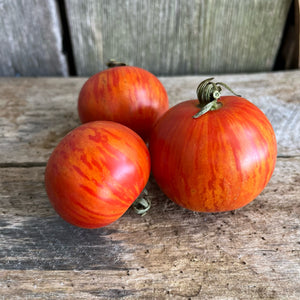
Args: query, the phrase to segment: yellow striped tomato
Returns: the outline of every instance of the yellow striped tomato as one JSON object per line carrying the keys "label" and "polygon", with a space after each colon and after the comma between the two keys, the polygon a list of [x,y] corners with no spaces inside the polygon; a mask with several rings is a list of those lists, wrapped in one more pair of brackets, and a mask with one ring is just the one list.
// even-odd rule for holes
{"label": "yellow striped tomato", "polygon": [[132,130],[120,124],[108,121],[96,121],[79,126],[65,136],[54,150],[49,159],[45,173],[45,186],[50,201],[57,213],[66,221],[74,225],[85,228],[96,228],[108,225],[122,216],[143,190],[148,180],[150,172],[150,158],[148,150],[143,140]]}
{"label": "yellow striped tomato", "polygon": [[199,100],[191,100],[183,102],[173,107],[161,117],[154,128],[149,143],[152,165],[152,172],[159,186],[168,197],[176,203],[190,210],[204,212],[212,212],[227,211],[237,209],[247,204],[260,194],[270,179],[275,167],[277,151],[276,139],[272,126],[262,111],[249,101],[239,96],[219,96],[220,86],[209,81],[198,92]]}

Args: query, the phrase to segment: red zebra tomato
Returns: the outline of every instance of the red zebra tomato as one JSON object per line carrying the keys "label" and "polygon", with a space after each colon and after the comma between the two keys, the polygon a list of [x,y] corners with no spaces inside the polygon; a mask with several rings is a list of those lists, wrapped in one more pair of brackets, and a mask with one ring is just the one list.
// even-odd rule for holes
{"label": "red zebra tomato", "polygon": [[120,124],[108,121],[96,121],[79,126],[64,137],[50,156],[45,173],[45,186],[50,201],[57,213],[65,220],[74,225],[85,228],[96,228],[106,226],[121,217],[143,190],[148,180],[150,172],[150,158],[148,150],[143,140],[132,130]]}
{"label": "red zebra tomato", "polygon": [[117,66],[105,70],[94,75],[88,79],[81,89],[78,100],[78,111],[81,122],[84,123],[97,120],[108,120],[120,123],[130,128],[136,132],[147,142],[152,128],[154,124],[158,119],[168,108],[168,98],[165,89],[157,77],[145,70],[137,67],[129,66]]}
{"label": "red zebra tomato", "polygon": [[[159,186],[168,197],[176,203],[190,210],[204,212],[216,212],[233,210],[242,207],[252,201],[262,191],[269,181],[275,167],[277,148],[275,136],[272,126],[262,111],[249,101],[238,96],[225,96],[219,97],[220,87],[207,81],[205,85],[209,90],[207,94],[209,99],[206,103],[201,116],[196,116],[201,108],[198,100],[191,100],[183,102],[173,107],[161,117],[155,126],[150,139],[149,146],[152,164],[152,172]],[[201,90],[198,95],[203,96],[208,91]],[[217,97],[212,106],[210,101],[214,98],[214,92]]]}

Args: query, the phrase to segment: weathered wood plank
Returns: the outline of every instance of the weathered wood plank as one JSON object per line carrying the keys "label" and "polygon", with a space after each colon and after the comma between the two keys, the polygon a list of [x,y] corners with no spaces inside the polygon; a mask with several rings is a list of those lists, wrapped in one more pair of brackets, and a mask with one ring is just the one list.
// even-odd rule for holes
{"label": "weathered wood plank", "polygon": [[280,43],[288,11],[292,0],[226,1],[202,1],[158,0],[96,1],[66,0],[66,4],[77,70],[79,75],[86,76],[102,70],[109,59],[114,58],[130,64],[145,68],[157,75],[167,75],[248,72],[267,71],[272,69]]}
{"label": "weathered wood plank", "polygon": [[181,299],[194,298],[209,299],[213,298],[248,299],[299,299],[300,295],[299,281],[300,255],[300,157],[285,159],[279,157],[273,177],[264,191],[250,204],[234,213],[206,214],[194,213],[179,207],[165,197],[151,178],[148,188],[153,207],[145,217],[136,216],[131,209],[120,219],[106,228],[93,230],[80,229],[67,224],[58,217],[48,203],[43,187],[43,168],[0,168],[0,191],[0,212],[1,216],[0,239],[0,281],[1,295],[6,299],[30,298],[45,299],[54,298],[61,299],[68,297],[79,299],[111,299],[121,297],[125,299]]}
{"label": "weathered wood plank", "polygon": [[[31,78],[0,78],[0,164],[19,163],[45,163],[56,145],[63,136],[72,129],[80,124],[77,112],[77,97],[80,89],[87,78],[41,78],[37,79]],[[253,102],[265,112],[274,127],[278,142],[278,151],[280,155],[300,155],[300,141],[299,137],[300,127],[300,100],[298,91],[300,82],[300,71],[266,73],[247,75],[220,75],[216,79],[227,83],[238,93]],[[171,106],[185,100],[195,98],[195,90],[198,84],[207,77],[201,76],[189,76],[187,77],[164,77],[160,78],[168,93]]]}
{"label": "weathered wood plank", "polygon": [[45,78],[41,79],[27,78],[0,78],[0,141],[0,163],[29,162],[45,162],[60,139],[69,131],[80,124],[77,114],[77,96],[84,79],[56,78]]}
{"label": "weathered wood plank", "polygon": [[35,0],[13,0],[9,1],[0,1],[0,38],[1,42],[0,53],[0,76],[68,76],[68,68],[65,56],[62,51],[62,36],[59,13],[57,9],[55,0],[45,0],[41,1]]}

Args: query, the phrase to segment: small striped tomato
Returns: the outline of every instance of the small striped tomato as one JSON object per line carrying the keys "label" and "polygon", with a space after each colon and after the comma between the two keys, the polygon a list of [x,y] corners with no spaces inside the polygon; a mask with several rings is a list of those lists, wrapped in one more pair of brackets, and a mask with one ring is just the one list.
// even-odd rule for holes
{"label": "small striped tomato", "polygon": [[50,156],[45,173],[45,186],[50,201],[57,213],[65,220],[74,225],[85,228],[96,228],[105,226],[113,222],[122,216],[143,190],[148,180],[150,172],[150,158],[148,150],[143,140],[132,130],[120,124],[108,121],[96,121],[79,126],[64,137]]}
{"label": "small striped tomato", "polygon": [[102,71],[94,75],[87,80],[81,89],[78,100],[78,111],[81,122],[84,123],[97,120],[106,120],[118,122],[130,128],[136,132],[147,142],[152,128],[154,124],[158,119],[168,108],[168,97],[165,89],[157,77],[144,69],[132,66],[117,66]]}
{"label": "small striped tomato", "polygon": [[168,197],[176,203],[190,210],[204,212],[217,212],[237,209],[247,204],[260,194],[269,181],[275,167],[277,148],[275,136],[272,126],[262,111],[249,101],[239,96],[220,96],[221,87],[222,83],[212,83],[211,78],[198,85],[198,100],[189,100],[176,105],[163,115],[155,126],[150,139],[149,146],[152,164],[152,172],[159,186]]}

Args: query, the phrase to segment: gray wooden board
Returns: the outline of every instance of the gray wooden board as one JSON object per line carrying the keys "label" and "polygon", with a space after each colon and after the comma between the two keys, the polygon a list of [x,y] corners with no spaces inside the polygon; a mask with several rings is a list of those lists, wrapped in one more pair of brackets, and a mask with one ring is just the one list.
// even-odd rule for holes
{"label": "gray wooden board", "polygon": [[56,0],[11,0],[9,1],[0,1],[0,39],[1,43],[0,50],[0,76],[68,76],[68,68],[66,58],[63,53],[62,36],[59,13],[56,4]]}
{"label": "gray wooden board", "polygon": [[[152,209],[143,217],[136,215],[132,209],[128,210],[123,217],[107,227],[94,230],[80,229],[68,224],[57,215],[49,203],[44,187],[44,171],[47,160],[54,147],[67,132],[79,124],[76,108],[77,95],[86,78],[0,78],[0,296],[4,299],[110,299],[118,298],[135,299],[300,299],[300,198],[299,95],[298,91],[300,71],[288,72],[217,76],[217,80],[228,83],[234,90],[252,101],[264,110],[272,122],[278,139],[279,156],[273,176],[264,191],[249,205],[234,212],[207,214],[191,212],[178,206],[164,196],[151,176],[147,186],[148,196],[152,203]],[[171,106],[183,100],[195,98],[195,89],[204,76],[160,77],[168,92]]]}
{"label": "gray wooden board", "polygon": [[[77,98],[81,87],[87,78],[19,78],[13,79],[0,77],[0,163],[45,163],[53,149],[64,135],[72,129],[80,124],[77,112]],[[264,73],[245,75],[217,75],[216,80],[228,83],[235,91],[254,103],[264,111],[274,127],[278,142],[278,151],[280,155],[300,155],[300,141],[299,137],[300,127],[300,96],[299,92],[300,74],[299,71]],[[168,93],[170,106],[182,101],[196,98],[195,91],[199,83],[208,76],[189,76],[187,77],[160,77]],[[224,89],[224,94],[229,93]]]}
{"label": "gray wooden board", "polygon": [[25,297],[56,298],[102,299],[122,297],[145,299],[185,299],[189,297],[250,299],[251,297],[265,299],[297,299],[300,295],[299,279],[300,255],[300,207],[299,203],[300,187],[300,158],[279,158],[275,172],[269,184],[259,197],[250,204],[234,213],[204,214],[190,212],[177,206],[163,195],[152,178],[148,184],[149,197],[153,204],[151,211],[144,217],[137,216],[131,209],[119,220],[107,227],[95,230],[85,230],[68,225],[55,214],[48,201],[43,186],[44,167],[18,168],[1,168],[0,223],[0,286],[2,296],[9,300],[13,296]]}
{"label": "gray wooden board", "polygon": [[288,11],[292,0],[274,0],[244,1],[236,0],[226,1],[222,0],[204,1],[194,0],[190,1],[170,0],[128,0],[106,1],[90,0],[86,1],[76,0],[66,0],[67,12],[77,71],[79,75],[86,76],[95,73],[104,68],[105,64],[109,59],[114,58],[132,65],[143,67],[158,75],[184,75],[193,74],[268,71],[272,69],[281,40]]}

